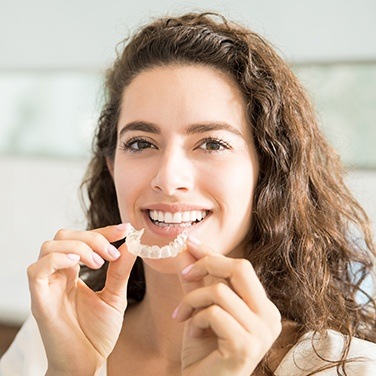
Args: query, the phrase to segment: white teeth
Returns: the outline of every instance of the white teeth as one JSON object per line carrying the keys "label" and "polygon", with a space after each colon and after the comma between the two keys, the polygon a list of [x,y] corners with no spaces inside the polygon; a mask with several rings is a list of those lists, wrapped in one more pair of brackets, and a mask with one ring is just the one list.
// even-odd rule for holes
{"label": "white teeth", "polygon": [[164,215],[164,222],[171,223],[172,223],[173,217],[173,213],[167,212],[165,212]]}
{"label": "white teeth", "polygon": [[167,212],[154,210],[150,210],[149,213],[150,218],[154,221],[158,221],[161,224],[184,224],[189,222],[193,222],[200,221],[207,216],[207,211],[195,211],[197,210],[178,212]]}
{"label": "white teeth", "polygon": [[191,211],[190,214],[190,221],[196,221],[197,217],[196,211]]}
{"label": "white teeth", "polygon": [[182,222],[189,222],[190,220],[190,213],[188,212],[183,212],[182,215]]}
{"label": "white teeth", "polygon": [[173,214],[172,223],[181,223],[182,221],[182,214],[181,212],[177,212]]}
{"label": "white teeth", "polygon": [[165,246],[161,247],[155,245],[151,246],[141,244],[140,241],[142,235],[144,231],[144,229],[137,231],[132,226],[126,238],[126,242],[129,252],[137,256],[144,258],[158,259],[172,257],[176,256],[186,248],[187,233],[183,233],[179,234],[174,241]]}

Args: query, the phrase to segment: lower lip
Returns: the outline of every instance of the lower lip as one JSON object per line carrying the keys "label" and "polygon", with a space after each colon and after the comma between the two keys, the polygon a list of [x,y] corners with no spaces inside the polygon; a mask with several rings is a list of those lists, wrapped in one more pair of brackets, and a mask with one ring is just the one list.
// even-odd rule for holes
{"label": "lower lip", "polygon": [[147,230],[157,236],[165,238],[174,238],[178,235],[184,232],[189,233],[191,230],[196,229],[206,220],[210,213],[208,213],[206,217],[202,220],[194,225],[186,226],[158,226],[153,223],[150,218],[147,211],[144,211],[143,214],[146,225]]}

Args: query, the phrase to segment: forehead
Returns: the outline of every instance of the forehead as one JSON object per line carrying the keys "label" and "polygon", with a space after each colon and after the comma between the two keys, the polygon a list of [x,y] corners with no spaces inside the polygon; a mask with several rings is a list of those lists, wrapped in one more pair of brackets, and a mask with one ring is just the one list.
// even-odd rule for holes
{"label": "forehead", "polygon": [[158,67],[140,72],[123,92],[119,125],[134,121],[145,121],[157,124],[161,126],[175,127],[179,125],[188,125],[203,122],[227,122],[237,127],[243,132],[247,132],[246,105],[243,97],[237,85],[231,77],[210,67],[194,65]]}

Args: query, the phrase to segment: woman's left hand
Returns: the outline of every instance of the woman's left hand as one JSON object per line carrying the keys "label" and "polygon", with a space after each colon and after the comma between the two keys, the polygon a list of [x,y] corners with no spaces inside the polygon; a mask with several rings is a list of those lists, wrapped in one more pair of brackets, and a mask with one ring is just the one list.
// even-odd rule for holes
{"label": "woman's left hand", "polygon": [[186,323],[182,351],[182,376],[204,375],[211,376],[250,376],[259,363],[271,347],[281,332],[281,316],[277,308],[268,298],[250,262],[244,259],[233,259],[216,253],[207,247],[196,242],[188,241],[187,245],[188,249],[180,254],[177,259],[177,266],[185,296],[173,315],[175,320]]}

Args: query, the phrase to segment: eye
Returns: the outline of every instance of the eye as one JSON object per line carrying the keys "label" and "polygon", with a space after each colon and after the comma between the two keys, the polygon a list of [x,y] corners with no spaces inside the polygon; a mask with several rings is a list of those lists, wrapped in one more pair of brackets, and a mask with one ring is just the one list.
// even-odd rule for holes
{"label": "eye", "polygon": [[122,142],[120,146],[121,149],[136,153],[141,152],[146,149],[156,149],[155,145],[149,141],[145,139],[137,137],[138,138],[133,138],[129,140],[126,142]]}
{"label": "eye", "polygon": [[228,149],[231,149],[230,145],[225,141],[221,139],[213,138],[206,138],[201,141],[199,148],[204,150],[208,152],[212,152],[221,151]]}

